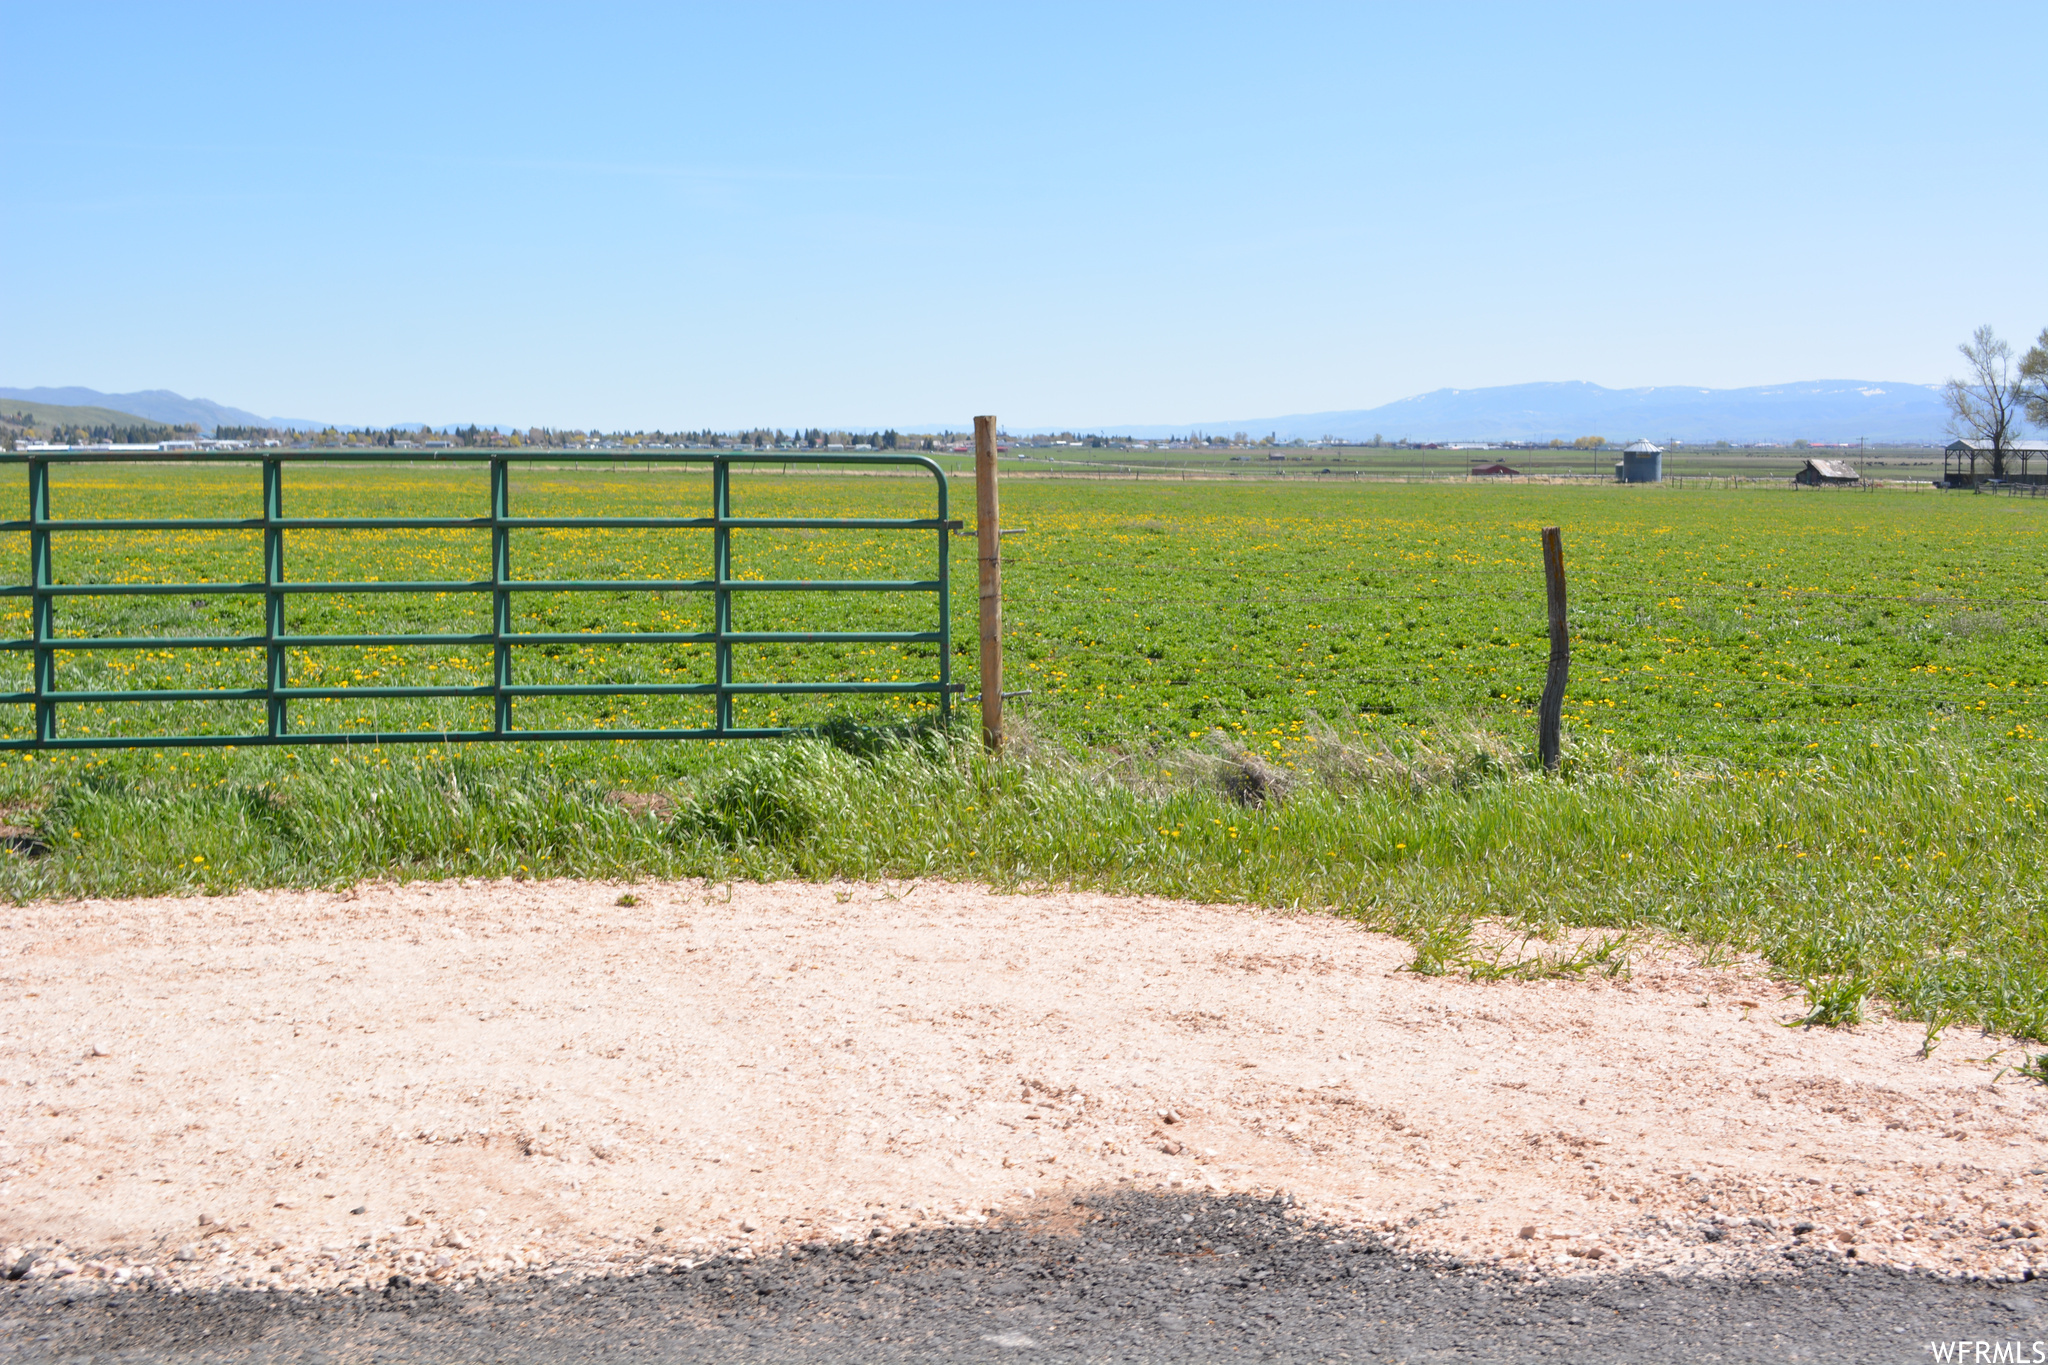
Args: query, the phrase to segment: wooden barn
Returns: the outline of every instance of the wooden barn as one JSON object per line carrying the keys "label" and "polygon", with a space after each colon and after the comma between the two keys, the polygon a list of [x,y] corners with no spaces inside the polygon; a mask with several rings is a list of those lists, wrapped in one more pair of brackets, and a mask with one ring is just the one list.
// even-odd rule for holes
{"label": "wooden barn", "polygon": [[1812,487],[1833,487],[1856,486],[1861,482],[1860,475],[1848,462],[1840,460],[1808,458],[1794,477],[1796,484]]}
{"label": "wooden barn", "polygon": [[1521,471],[1500,462],[1494,462],[1475,467],[1469,471],[1474,476],[1498,477],[1503,476],[1519,476]]}

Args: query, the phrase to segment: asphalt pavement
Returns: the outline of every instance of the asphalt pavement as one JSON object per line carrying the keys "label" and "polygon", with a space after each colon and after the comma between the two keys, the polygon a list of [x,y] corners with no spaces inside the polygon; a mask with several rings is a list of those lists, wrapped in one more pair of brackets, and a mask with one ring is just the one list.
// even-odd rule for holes
{"label": "asphalt pavement", "polygon": [[1809,1253],[1754,1276],[1674,1279],[1626,1272],[1537,1280],[1413,1255],[1289,1221],[1282,1201],[1120,1193],[1092,1197],[1047,1222],[923,1233],[607,1280],[531,1279],[457,1290],[403,1282],[353,1294],[181,1293],[30,1281],[0,1284],[0,1362],[394,1362],[1010,1362],[1324,1361],[1815,1362],[2048,1361],[2048,1293],[2041,1282],[1994,1284],[1936,1280]]}

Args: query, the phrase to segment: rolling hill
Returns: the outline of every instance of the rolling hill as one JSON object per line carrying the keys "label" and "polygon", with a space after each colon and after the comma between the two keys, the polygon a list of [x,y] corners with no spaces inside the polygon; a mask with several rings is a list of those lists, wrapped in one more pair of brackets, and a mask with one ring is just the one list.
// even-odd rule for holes
{"label": "rolling hill", "polygon": [[121,394],[110,394],[82,387],[0,388],[0,408],[8,404],[35,403],[112,410],[125,415],[128,422],[137,418],[170,425],[195,424],[207,433],[222,425],[318,430],[329,424],[305,419],[266,417],[204,399],[188,398],[167,390],[152,390]]}
{"label": "rolling hill", "polygon": [[173,425],[135,413],[99,406],[82,406],[33,401],[0,396],[0,420],[10,420],[19,415],[26,415],[32,425],[40,430],[54,426],[105,427],[121,428],[158,425]]}

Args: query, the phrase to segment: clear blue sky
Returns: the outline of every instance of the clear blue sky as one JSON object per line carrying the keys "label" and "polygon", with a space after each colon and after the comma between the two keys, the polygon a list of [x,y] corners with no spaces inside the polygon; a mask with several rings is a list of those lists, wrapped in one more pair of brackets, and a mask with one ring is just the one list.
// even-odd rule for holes
{"label": "clear blue sky", "polygon": [[0,0],[9,84],[1,97],[0,384],[174,389],[271,414],[337,420],[695,427],[956,423],[990,410],[1016,425],[1209,421],[1371,405],[1422,391],[1554,379],[1731,386],[1821,377],[1938,381],[1954,368],[1953,345],[1984,321],[2019,341],[2048,324],[2048,211],[2039,74],[2048,5],[1115,5],[130,5]]}

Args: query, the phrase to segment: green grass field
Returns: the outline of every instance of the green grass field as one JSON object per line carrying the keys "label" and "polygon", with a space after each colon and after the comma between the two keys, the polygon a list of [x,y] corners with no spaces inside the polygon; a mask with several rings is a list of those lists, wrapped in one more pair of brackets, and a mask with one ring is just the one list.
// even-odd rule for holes
{"label": "green grass field", "polygon": [[[1476,918],[1500,917],[1540,937],[1587,924],[1611,932],[1610,967],[1635,932],[1667,928],[1719,947],[1761,950],[1823,1000],[1886,996],[1916,1016],[2048,1036],[2048,923],[2038,854],[2048,771],[2040,746],[2043,512],[2031,503],[1958,495],[1586,486],[1019,479],[1006,487],[1006,648],[1030,743],[999,764],[942,735],[892,744],[887,726],[920,710],[760,700],[757,718],[795,724],[863,716],[825,740],[772,744],[653,744],[13,755],[0,762],[0,797],[53,851],[0,864],[13,897],[342,882],[370,875],[957,876],[1336,909],[1413,938],[1425,970],[1536,971],[1474,954],[1467,937]],[[108,467],[56,476],[56,515],[242,514],[256,506],[253,472]],[[483,577],[481,533],[292,532],[288,570],[298,579]],[[60,581],[258,578],[248,532],[114,538],[82,532],[57,537]],[[514,574],[685,578],[709,567],[706,533],[517,532]],[[740,532],[735,567],[762,576],[924,576],[931,535],[851,532]],[[292,471],[287,512],[478,512],[484,479],[457,469]],[[1572,577],[1574,663],[1565,776],[1544,778],[1528,764],[1545,649],[1537,529],[1562,525]],[[515,480],[515,512],[699,511],[709,496],[699,475],[535,470]],[[928,482],[774,473],[736,479],[738,512],[916,515],[929,506]],[[255,628],[248,598],[67,601],[60,630],[212,634]],[[687,593],[523,597],[522,623],[560,630],[699,628],[709,604]],[[61,686],[253,684],[257,660],[170,649],[61,659]],[[709,650],[631,645],[519,651],[521,681],[701,678]],[[485,599],[428,593],[296,601],[293,629],[468,628]],[[305,651],[294,677],[383,683],[480,678],[480,649]],[[743,677],[933,677],[930,646],[743,650]],[[748,604],[743,629],[912,622],[924,603],[814,597]],[[474,702],[307,703],[295,727],[379,729],[476,724]],[[75,707],[65,729],[257,726],[249,703]],[[696,700],[521,703],[520,724],[638,724],[689,721]],[[974,691],[972,549],[956,544],[956,675]]]}

